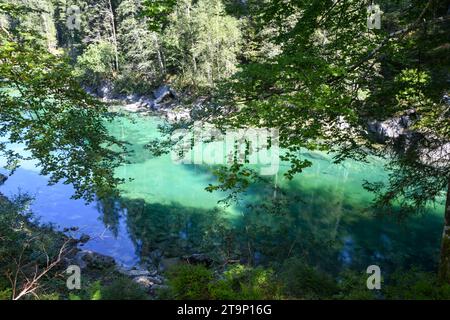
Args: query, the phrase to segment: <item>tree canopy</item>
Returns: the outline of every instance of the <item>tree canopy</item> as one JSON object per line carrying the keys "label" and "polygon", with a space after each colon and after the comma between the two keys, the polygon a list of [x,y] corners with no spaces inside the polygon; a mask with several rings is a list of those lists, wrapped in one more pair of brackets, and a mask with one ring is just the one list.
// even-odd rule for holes
{"label": "tree canopy", "polygon": [[[89,96],[74,79],[71,68],[65,58],[48,52],[38,34],[22,26],[15,28],[1,28],[0,33],[0,133],[1,137],[0,150],[8,160],[8,168],[13,172],[22,161],[28,159],[36,159],[43,175],[49,175],[50,183],[62,182],[75,186],[75,196],[91,200],[98,196],[112,192],[120,181],[114,177],[114,170],[122,161],[123,144],[109,135],[103,123],[107,119],[105,106],[97,100]],[[13,13],[15,18],[20,17],[21,7],[2,4],[0,8],[2,14],[9,15]],[[17,152],[11,144],[23,144],[26,152]]]}

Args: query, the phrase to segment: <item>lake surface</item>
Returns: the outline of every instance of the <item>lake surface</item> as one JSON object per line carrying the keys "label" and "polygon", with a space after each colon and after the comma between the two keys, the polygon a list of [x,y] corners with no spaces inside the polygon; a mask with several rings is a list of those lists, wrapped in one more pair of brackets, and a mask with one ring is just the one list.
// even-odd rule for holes
{"label": "lake surface", "polygon": [[[130,143],[129,163],[118,169],[117,176],[133,179],[123,185],[121,198],[86,205],[83,200],[72,200],[73,188],[66,185],[47,186],[47,178],[38,174],[39,170],[32,161],[25,163],[0,189],[7,197],[25,191],[36,196],[31,208],[43,223],[51,223],[61,229],[75,226],[80,228],[76,235],[88,234],[93,238],[84,247],[111,256],[123,265],[132,266],[146,259],[158,250],[168,258],[203,252],[216,259],[239,260],[244,263],[267,264],[279,264],[289,257],[299,256],[332,272],[347,267],[363,270],[372,263],[389,270],[414,264],[426,269],[434,269],[438,257],[443,221],[442,206],[431,208],[424,214],[399,223],[392,217],[377,218],[368,207],[372,198],[361,186],[364,180],[377,181],[387,178],[381,162],[374,159],[369,165],[348,161],[340,165],[332,164],[331,157],[325,154],[305,151],[302,155],[315,164],[290,182],[282,176],[289,166],[282,163],[278,177],[269,177],[267,183],[261,183],[247,191],[239,203],[229,206],[218,203],[228,195],[220,192],[209,193],[203,189],[216,180],[206,165],[175,164],[169,155],[154,158],[144,146],[159,135],[157,127],[161,122],[158,118],[132,116],[133,120],[125,116],[108,125],[112,134]],[[273,188],[275,184],[280,188],[276,193]]]}

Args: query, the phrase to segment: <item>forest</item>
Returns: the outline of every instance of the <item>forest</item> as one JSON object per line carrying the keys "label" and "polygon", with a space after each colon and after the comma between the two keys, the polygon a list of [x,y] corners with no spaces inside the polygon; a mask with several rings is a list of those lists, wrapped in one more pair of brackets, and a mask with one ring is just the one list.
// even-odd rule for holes
{"label": "forest", "polygon": [[0,300],[450,300],[450,3],[441,0],[0,0]]}

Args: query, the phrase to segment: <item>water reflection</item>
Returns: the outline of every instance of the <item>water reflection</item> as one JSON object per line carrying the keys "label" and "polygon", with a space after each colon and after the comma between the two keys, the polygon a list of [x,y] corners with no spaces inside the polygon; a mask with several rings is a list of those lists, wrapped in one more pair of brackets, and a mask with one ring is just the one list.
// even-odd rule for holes
{"label": "water reflection", "polygon": [[[375,218],[375,213],[366,208],[367,203],[356,203],[340,191],[336,193],[331,189],[303,190],[298,188],[285,190],[283,196],[273,199],[269,190],[260,186],[253,189],[249,196],[254,202],[246,201],[238,209],[242,214],[230,216],[225,210],[218,208],[212,210],[182,206],[178,203],[163,204],[157,203],[149,203],[142,199],[120,198],[120,206],[102,205],[103,208],[119,208],[126,218],[127,232],[136,249],[136,254],[144,261],[152,263],[152,255],[157,249],[164,257],[180,257],[194,253],[206,253],[218,263],[236,262],[267,265],[280,264],[289,257],[297,256],[330,272],[337,273],[343,266],[362,270],[370,264],[378,264],[386,271],[414,265],[430,270],[434,269],[439,253],[440,231],[443,224],[439,216],[432,213],[410,219],[400,224],[392,218]],[[117,210],[103,211],[104,221],[117,221]],[[294,202],[298,198],[308,200]]]}
{"label": "water reflection", "polygon": [[251,264],[280,264],[289,257],[298,256],[331,272],[337,272],[345,265],[362,271],[370,264],[379,264],[384,271],[414,264],[429,270],[434,268],[438,257],[442,227],[441,207],[399,224],[394,217],[375,218],[376,213],[367,208],[372,197],[361,188],[363,179],[374,180],[383,176],[383,170],[375,161],[370,165],[347,162],[342,166],[334,166],[327,155],[304,151],[303,156],[314,161],[314,166],[292,181],[283,179],[283,172],[288,168],[282,168],[278,176],[268,182],[254,185],[243,197],[243,201],[229,208],[223,208],[216,203],[227,195],[225,193],[205,193],[204,188],[215,180],[206,166],[174,165],[169,157],[151,158],[144,146],[157,135],[158,120],[137,118],[135,123],[122,118],[110,128],[112,133],[129,142],[133,153],[128,164],[117,170],[120,177],[133,180],[123,185],[121,199],[103,199],[89,206],[80,200],[71,200],[72,187],[61,184],[49,187],[46,178],[38,175],[35,166],[29,163],[8,180],[0,191],[13,196],[19,189],[32,193],[37,198],[31,207],[44,223],[53,223],[60,228],[80,226],[80,233],[88,233],[92,238],[85,248],[113,256],[118,262],[131,266],[140,260],[156,264],[161,257],[179,257],[195,253],[206,253],[216,261],[221,263],[238,261]]}

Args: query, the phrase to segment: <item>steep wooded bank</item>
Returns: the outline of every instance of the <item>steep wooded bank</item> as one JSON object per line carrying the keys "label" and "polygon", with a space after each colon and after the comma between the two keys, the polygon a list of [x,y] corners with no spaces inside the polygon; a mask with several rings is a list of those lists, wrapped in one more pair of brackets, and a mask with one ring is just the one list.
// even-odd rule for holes
{"label": "steep wooded bank", "polygon": [[242,6],[231,1],[225,5],[221,0],[205,1],[196,1],[188,0],[178,1],[176,7],[167,17],[167,24],[157,30],[150,29],[150,20],[145,14],[147,9],[146,2],[141,0],[108,0],[94,1],[88,0],[72,1],[50,0],[33,0],[31,1],[10,1],[18,5],[22,4],[33,11],[19,18],[2,17],[2,25],[12,27],[19,24],[23,27],[30,27],[39,34],[49,51],[60,54],[67,53],[75,66],[75,75],[87,87],[97,91],[100,96],[113,89],[116,93],[147,93],[165,81],[169,81],[179,88],[191,88],[195,93],[215,86],[217,82],[232,75],[236,71],[239,57],[243,55],[243,34],[247,18],[240,20],[238,16],[227,14],[227,7],[233,10]]}

